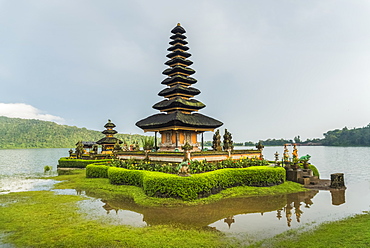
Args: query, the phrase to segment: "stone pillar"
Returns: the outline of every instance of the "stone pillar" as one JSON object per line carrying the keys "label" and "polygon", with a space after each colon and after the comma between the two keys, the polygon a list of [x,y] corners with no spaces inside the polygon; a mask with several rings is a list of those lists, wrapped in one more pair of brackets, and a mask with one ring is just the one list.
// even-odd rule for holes
{"label": "stone pillar", "polygon": [[333,173],[335,174],[331,174],[331,183],[330,187],[333,188],[337,188],[335,189],[341,188],[345,188],[344,181],[344,173]]}

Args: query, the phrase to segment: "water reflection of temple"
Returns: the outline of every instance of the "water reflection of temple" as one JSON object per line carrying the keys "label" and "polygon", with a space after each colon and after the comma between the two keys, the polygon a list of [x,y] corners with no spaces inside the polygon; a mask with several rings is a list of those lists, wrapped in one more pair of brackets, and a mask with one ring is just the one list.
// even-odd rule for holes
{"label": "water reflection of temple", "polygon": [[[213,204],[193,206],[186,206],[170,208],[153,208],[140,206],[136,204],[130,199],[120,199],[116,201],[111,201],[101,200],[104,204],[103,207],[107,214],[116,212],[118,218],[122,218],[122,215],[118,215],[119,210],[126,210],[140,214],[144,217],[142,221],[149,225],[155,225],[178,224],[196,227],[205,227],[220,220],[230,228],[238,221],[237,215],[243,214],[258,213],[262,215],[269,212],[276,212],[276,218],[280,220],[284,219],[289,227],[291,226],[293,221],[300,222],[305,211],[313,205],[312,199],[319,191],[310,190],[312,191],[284,195],[257,197],[226,199]],[[337,190],[331,192],[332,196],[332,204],[336,205],[344,203],[344,191]],[[91,195],[87,191],[86,195]]]}
{"label": "water reflection of temple", "polygon": [[104,200],[100,200],[104,203],[105,203],[102,207],[105,209],[107,214],[111,213],[109,212],[113,210],[117,213],[115,214],[118,214],[119,208],[115,208],[111,206],[108,202],[109,201]]}
{"label": "water reflection of temple", "polygon": [[306,208],[310,208],[310,207],[313,203],[311,199],[319,192],[317,191],[309,191],[302,194],[291,194],[287,196],[287,201],[285,206],[281,209],[277,210],[277,214],[276,217],[280,220],[282,217],[282,212],[284,212],[287,223],[288,226],[291,227],[291,223],[294,217],[298,223],[300,223],[302,214],[304,213],[301,208],[302,204]]}
{"label": "water reflection of temple", "polygon": [[[286,196],[286,201],[285,206],[276,210],[276,218],[279,220],[283,218],[283,213],[285,213],[285,217],[287,222],[287,224],[290,228],[293,217],[298,223],[301,221],[301,217],[304,212],[302,211],[301,207],[303,204],[305,208],[309,208],[313,203],[311,199],[319,192],[317,191],[308,191],[310,192],[305,192],[297,194],[291,194]],[[231,229],[231,225],[236,222],[235,218],[231,215],[224,219],[224,221]],[[264,212],[260,212],[261,216],[263,216]]]}

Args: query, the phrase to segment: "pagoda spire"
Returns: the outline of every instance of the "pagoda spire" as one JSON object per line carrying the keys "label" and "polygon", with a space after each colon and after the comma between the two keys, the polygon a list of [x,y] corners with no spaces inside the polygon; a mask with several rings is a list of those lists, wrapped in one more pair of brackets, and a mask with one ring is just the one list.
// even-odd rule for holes
{"label": "pagoda spire", "polygon": [[199,90],[189,86],[197,82],[196,78],[189,77],[195,73],[195,69],[188,67],[194,63],[188,59],[191,55],[191,54],[187,52],[190,48],[186,46],[187,43],[185,33],[185,29],[178,23],[176,27],[171,30],[172,36],[169,38],[173,41],[168,42],[171,46],[166,50],[170,52],[167,56],[170,59],[164,63],[170,67],[161,73],[168,76],[162,83],[169,87],[158,93],[158,95],[168,98],[154,105],[153,108],[168,113],[175,111],[180,111],[184,113],[189,113],[200,110],[206,106],[203,103],[195,99],[189,99],[201,93]]}
{"label": "pagoda spire", "polygon": [[197,149],[197,135],[206,131],[212,131],[216,128],[221,126],[223,123],[210,117],[197,113],[197,112],[205,107],[206,105],[192,97],[199,95],[201,91],[191,86],[198,81],[191,76],[197,72],[190,67],[194,63],[188,59],[191,55],[188,51],[189,49],[185,34],[185,29],[178,23],[171,31],[170,42],[170,46],[167,50],[169,53],[165,56],[170,59],[164,63],[169,67],[161,73],[167,76],[160,84],[168,86],[157,94],[165,99],[151,106],[162,113],[153,115],[137,122],[136,125],[141,128],[146,132],[149,131],[160,132],[162,136],[161,150],[168,149],[178,148],[187,142]]}

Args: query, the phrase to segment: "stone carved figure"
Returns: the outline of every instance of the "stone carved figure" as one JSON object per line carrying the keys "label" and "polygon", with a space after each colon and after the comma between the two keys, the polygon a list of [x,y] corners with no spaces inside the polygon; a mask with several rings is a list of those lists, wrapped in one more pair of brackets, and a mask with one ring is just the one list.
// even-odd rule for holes
{"label": "stone carved figure", "polygon": [[121,151],[122,149],[120,145],[119,140],[117,140],[114,146],[113,150],[116,151]]}
{"label": "stone carved figure", "polygon": [[294,145],[292,154],[293,158],[294,159],[298,159],[298,151],[295,143]]}
{"label": "stone carved figure", "polygon": [[231,133],[226,130],[228,129],[225,129],[225,134],[223,136],[223,147],[224,151],[232,151],[234,147],[233,144],[232,137]]}
{"label": "stone carved figure", "polygon": [[283,158],[284,162],[290,161],[289,160],[289,151],[287,147],[287,143],[286,145],[285,143],[284,148]]}
{"label": "stone carved figure", "polygon": [[260,140],[256,145],[255,147],[260,151],[262,151],[264,147],[264,146]]}
{"label": "stone carved figure", "polygon": [[219,130],[217,130],[213,136],[213,140],[212,147],[214,151],[220,151],[222,150],[221,145],[221,136],[219,132]]}
{"label": "stone carved figure", "polygon": [[187,142],[183,145],[185,146],[180,147],[184,150],[184,161],[188,161],[191,160],[190,153],[190,152],[193,148],[193,146],[192,146]]}
{"label": "stone carved figure", "polygon": [[276,151],[275,155],[274,153],[275,159],[275,163],[277,166],[279,158],[279,153]]}
{"label": "stone carved figure", "polygon": [[98,152],[98,145],[96,144],[95,143],[92,147],[92,151],[96,153]]}
{"label": "stone carved figure", "polygon": [[79,141],[76,146],[76,148],[75,152],[78,159],[80,159],[82,156],[84,152],[84,149],[82,141]]}

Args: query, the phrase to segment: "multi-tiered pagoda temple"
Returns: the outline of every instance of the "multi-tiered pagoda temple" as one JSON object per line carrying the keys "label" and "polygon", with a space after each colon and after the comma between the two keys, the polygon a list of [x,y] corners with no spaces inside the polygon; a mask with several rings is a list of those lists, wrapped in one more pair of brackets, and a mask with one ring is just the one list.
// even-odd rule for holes
{"label": "multi-tiered pagoda temple", "polygon": [[169,76],[161,82],[168,87],[158,93],[158,95],[167,98],[153,105],[153,108],[164,113],[155,114],[137,122],[136,125],[146,132],[159,132],[161,135],[161,142],[159,146],[160,150],[169,150],[180,149],[187,142],[194,147],[193,150],[199,150],[197,135],[207,131],[214,131],[215,128],[219,127],[224,123],[196,112],[205,107],[204,103],[192,98],[201,92],[197,89],[190,86],[198,81],[189,75],[196,73],[193,69],[188,67],[194,63],[187,59],[192,55],[186,51],[190,49],[186,45],[188,43],[184,34],[187,31],[179,24],[170,32],[174,34],[169,38],[173,41],[168,42],[171,46],[167,49],[170,53],[166,56],[170,59],[165,64],[171,67],[163,71],[163,74]]}
{"label": "multi-tiered pagoda temple", "polygon": [[107,136],[103,138],[96,142],[98,144],[102,146],[102,154],[111,154],[113,150],[114,146],[117,142],[118,140],[119,144],[122,144],[123,142],[115,137],[114,136],[117,132],[117,131],[113,129],[117,126],[109,120],[108,119],[108,123],[106,123],[104,127],[107,129],[101,132]]}

